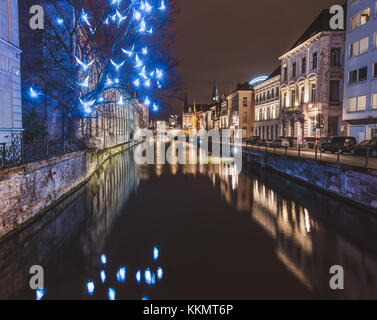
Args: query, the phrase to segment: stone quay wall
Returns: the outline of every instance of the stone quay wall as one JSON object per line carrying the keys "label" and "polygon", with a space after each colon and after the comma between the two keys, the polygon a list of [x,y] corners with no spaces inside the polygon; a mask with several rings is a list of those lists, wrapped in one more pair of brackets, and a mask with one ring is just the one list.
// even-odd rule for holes
{"label": "stone quay wall", "polygon": [[128,143],[113,147],[99,153],[77,152],[41,161],[4,169],[0,169],[0,237],[17,228],[44,211],[86,182],[97,170],[106,161],[113,156],[129,148],[134,143]]}
{"label": "stone quay wall", "polygon": [[267,168],[296,179],[321,190],[351,201],[373,211],[377,210],[377,170],[370,169],[348,165],[328,162],[319,160],[301,158],[252,150],[244,150],[244,155],[247,161],[258,164],[263,168]]}

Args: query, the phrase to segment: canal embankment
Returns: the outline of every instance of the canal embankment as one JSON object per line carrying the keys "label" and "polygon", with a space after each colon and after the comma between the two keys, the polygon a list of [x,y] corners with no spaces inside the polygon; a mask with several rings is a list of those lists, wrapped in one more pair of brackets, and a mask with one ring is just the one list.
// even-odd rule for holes
{"label": "canal embankment", "polygon": [[88,181],[97,170],[109,159],[115,155],[126,150],[136,144],[132,142],[119,145],[97,152],[88,152],[84,151],[76,152],[41,161],[21,165],[0,170],[0,238],[39,215],[47,210],[59,201],[79,188]]}
{"label": "canal embankment", "polygon": [[299,181],[319,190],[344,199],[371,211],[377,210],[377,170],[350,165],[342,163],[337,163],[320,160],[310,159],[281,154],[266,152],[254,149],[245,149],[243,151],[247,162],[256,164],[263,168],[269,169]]}

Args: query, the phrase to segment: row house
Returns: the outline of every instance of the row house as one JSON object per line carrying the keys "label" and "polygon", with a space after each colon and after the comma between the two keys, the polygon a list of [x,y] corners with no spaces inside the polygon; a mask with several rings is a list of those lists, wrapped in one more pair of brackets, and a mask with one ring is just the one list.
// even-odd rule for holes
{"label": "row house", "polygon": [[255,97],[253,88],[247,83],[243,84],[238,84],[237,88],[234,92],[227,96],[228,109],[229,111],[228,126],[234,133],[234,130],[242,130],[242,138],[245,139],[253,135],[254,130],[255,108],[254,109],[255,100],[254,102]]}
{"label": "row house", "polygon": [[377,32],[377,1],[373,0],[348,0],[347,21],[345,71],[344,93],[343,120],[348,124],[347,129],[347,135],[355,137],[359,142],[368,139],[377,139]]}
{"label": "row house", "polygon": [[280,89],[281,69],[280,65],[268,78],[267,80],[259,84],[254,87],[255,93],[255,129],[254,134],[262,139],[269,139],[271,140],[279,138],[279,129],[280,105]]}
{"label": "row house", "polygon": [[[344,51],[345,31],[331,30],[329,24],[331,17],[329,10],[324,10],[289,51],[279,58],[281,62],[281,72],[280,103],[281,107],[280,122],[280,136],[289,138],[294,145],[303,145],[305,137],[333,136],[342,135],[344,127],[342,121],[342,92],[344,73]],[[316,120],[318,114],[322,114],[325,126],[324,128],[318,128]]]}

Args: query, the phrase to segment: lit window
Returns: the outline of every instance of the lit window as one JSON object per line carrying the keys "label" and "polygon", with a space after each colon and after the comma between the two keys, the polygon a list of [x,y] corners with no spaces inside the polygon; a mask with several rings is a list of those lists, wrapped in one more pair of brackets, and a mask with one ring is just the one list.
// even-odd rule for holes
{"label": "lit window", "polygon": [[369,8],[352,17],[351,24],[351,29],[353,30],[365,24],[369,21],[370,17],[370,8]]}
{"label": "lit window", "polygon": [[349,112],[362,111],[366,110],[366,96],[361,96],[357,97],[353,97],[348,99],[348,110]]}
{"label": "lit window", "polygon": [[375,94],[372,94],[372,98],[371,109],[377,109],[377,93],[373,93]]}

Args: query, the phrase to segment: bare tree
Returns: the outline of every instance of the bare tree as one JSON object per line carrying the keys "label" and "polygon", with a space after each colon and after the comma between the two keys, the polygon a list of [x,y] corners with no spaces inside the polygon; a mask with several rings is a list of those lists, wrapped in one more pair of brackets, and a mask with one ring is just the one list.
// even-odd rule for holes
{"label": "bare tree", "polygon": [[[137,1],[133,0],[22,0],[24,14],[32,5],[39,4],[44,8],[44,30],[31,32],[35,51],[28,60],[27,75],[23,75],[31,85],[27,89],[34,97],[45,96],[55,100],[62,109],[63,116],[69,118],[69,135],[75,135],[83,119],[90,119],[100,114],[107,115],[109,104],[135,103],[139,101],[149,106],[152,111],[158,111],[160,100],[171,95],[180,88],[180,78],[173,72],[177,62],[171,50],[171,45],[174,38],[169,30],[169,26],[175,13],[174,5],[162,0]],[[20,20],[26,31],[30,16],[25,15]]]}

